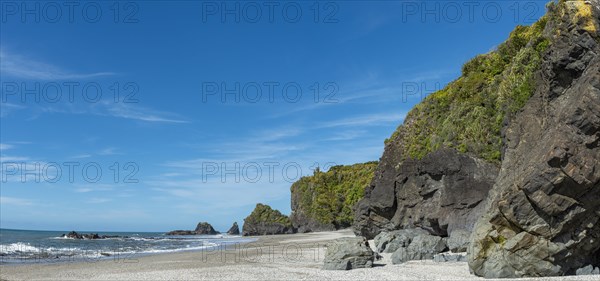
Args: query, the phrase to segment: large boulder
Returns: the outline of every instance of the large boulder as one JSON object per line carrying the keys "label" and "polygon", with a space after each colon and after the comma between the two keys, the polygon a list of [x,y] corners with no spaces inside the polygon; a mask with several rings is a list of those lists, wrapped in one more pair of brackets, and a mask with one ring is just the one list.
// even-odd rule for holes
{"label": "large boulder", "polygon": [[234,222],[230,229],[227,232],[227,234],[232,235],[239,235],[240,233],[240,232],[237,222]]}
{"label": "large boulder", "polygon": [[330,270],[348,270],[358,268],[372,268],[375,257],[375,253],[371,249],[366,239],[362,237],[353,237],[351,238],[340,238],[333,241],[327,245],[327,249],[324,260],[324,265],[323,269]]}
{"label": "large boulder", "polygon": [[243,236],[269,235],[278,234],[290,234],[295,232],[295,231],[289,218],[277,210],[273,210],[270,206],[258,203],[250,215],[244,219],[244,223],[242,233]]}
{"label": "large boulder", "polygon": [[441,237],[426,234],[424,235],[419,235],[414,238],[407,247],[401,247],[392,254],[392,264],[398,264],[413,260],[424,260],[433,259],[435,255],[446,251],[447,247],[445,239]]}
{"label": "large boulder", "polygon": [[576,270],[576,275],[600,275],[600,270],[597,266],[595,269],[592,265],[589,265],[582,268]]}
{"label": "large boulder", "polygon": [[570,275],[587,266],[600,267],[600,56],[600,18],[600,0],[586,1],[561,1],[550,6],[545,33],[551,40],[550,45],[543,58],[540,70],[536,73],[534,94],[505,130],[505,155],[498,179],[485,205],[486,212],[476,225],[469,250],[469,266],[474,274],[490,278],[504,278]]}
{"label": "large boulder", "polygon": [[461,229],[457,229],[451,232],[450,235],[447,240],[448,246],[451,252],[458,253],[466,252],[468,247],[470,243],[470,238],[471,232]]}
{"label": "large boulder", "polygon": [[378,252],[383,253],[393,253],[398,249],[403,247],[407,247],[411,243],[413,238],[419,235],[425,235],[429,234],[425,231],[420,229],[403,229],[401,230],[390,231],[383,232],[377,235],[374,239],[374,244]]}
{"label": "large boulder", "polygon": [[220,233],[214,229],[209,223],[205,222],[200,222],[199,224],[198,222],[196,229],[195,228],[195,233],[199,235],[215,235]]}
{"label": "large boulder", "polygon": [[467,257],[466,253],[458,253],[447,252],[443,253],[436,254],[433,258],[434,262],[467,262]]}
{"label": "large boulder", "polygon": [[372,182],[365,192],[365,196],[356,206],[355,213],[354,230],[357,235],[373,238],[382,231],[411,228],[420,228],[425,229],[432,234],[445,237],[455,229],[461,229],[470,230],[481,215],[482,208],[480,203],[486,198],[489,190],[492,186],[498,171],[497,166],[469,155],[460,153],[452,149],[441,149],[429,154],[422,159],[411,159],[401,160],[398,155],[398,148],[395,143],[389,143],[386,147]]}

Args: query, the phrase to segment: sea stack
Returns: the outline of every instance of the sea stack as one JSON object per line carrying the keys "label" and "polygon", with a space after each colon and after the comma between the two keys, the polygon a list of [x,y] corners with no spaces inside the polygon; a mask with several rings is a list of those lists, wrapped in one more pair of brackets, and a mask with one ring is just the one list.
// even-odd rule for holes
{"label": "sea stack", "polygon": [[242,235],[245,236],[268,235],[277,234],[287,234],[296,233],[292,226],[291,220],[287,216],[283,215],[280,211],[272,209],[270,206],[258,203],[252,213],[244,220]]}
{"label": "sea stack", "polygon": [[240,233],[240,232],[237,222],[234,222],[230,229],[227,232],[227,234],[232,235],[239,235]]}
{"label": "sea stack", "polygon": [[212,235],[219,234],[219,232],[214,229],[208,222],[199,222],[195,230],[195,233],[201,235]]}

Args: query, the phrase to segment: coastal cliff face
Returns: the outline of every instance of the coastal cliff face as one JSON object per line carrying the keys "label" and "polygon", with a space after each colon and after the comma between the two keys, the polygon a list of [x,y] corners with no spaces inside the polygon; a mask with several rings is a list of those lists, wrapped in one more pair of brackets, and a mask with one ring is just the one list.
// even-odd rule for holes
{"label": "coastal cliff face", "polygon": [[292,212],[290,217],[293,227],[299,232],[331,231],[351,226],[353,219],[353,207],[359,199],[363,196],[365,188],[373,177],[373,173],[377,165],[377,161],[346,166],[335,166],[330,168],[327,172],[315,171],[314,176],[303,177],[291,186],[291,206]]}
{"label": "coastal cliff face", "polygon": [[443,89],[428,96],[407,114],[404,122],[385,143],[385,149],[370,186],[366,188],[364,198],[356,205],[354,225],[355,234],[371,238],[383,231],[408,228],[422,228],[437,236],[451,236],[454,230],[471,231],[475,222],[483,213],[483,203],[494,183],[500,167],[503,153],[503,134],[506,126],[522,108],[531,96],[535,87],[534,74],[540,66],[543,54],[551,43],[543,34],[548,19],[544,18],[531,26],[519,26],[511,33],[509,38],[494,51],[477,57],[466,63],[462,69],[462,76],[450,83]]}
{"label": "coastal cliff face", "polygon": [[600,46],[600,18],[600,1],[594,0],[587,3],[580,1],[563,1],[550,6],[545,36],[551,39],[551,43],[535,76],[535,93],[505,130],[506,149],[500,173],[487,202],[484,215],[475,227],[469,252],[469,265],[474,274],[490,278],[505,277],[559,276],[576,273],[577,269],[591,265],[596,268],[600,266]]}
{"label": "coastal cliff face", "polygon": [[270,235],[275,234],[290,234],[295,232],[290,219],[277,210],[273,210],[270,206],[258,203],[250,215],[244,219],[244,223],[242,231],[242,236]]}
{"label": "coastal cliff face", "polygon": [[[495,165],[451,149],[442,149],[427,155],[422,160],[408,159],[404,161],[396,168],[379,167],[381,171],[374,180],[374,185],[356,207],[356,221],[354,227],[358,235],[373,238],[382,231],[388,231],[396,229],[419,228],[426,230],[434,235],[446,237],[456,230],[471,230],[481,212],[480,203],[485,199],[495,179],[498,169]],[[386,163],[385,154],[382,163]]]}

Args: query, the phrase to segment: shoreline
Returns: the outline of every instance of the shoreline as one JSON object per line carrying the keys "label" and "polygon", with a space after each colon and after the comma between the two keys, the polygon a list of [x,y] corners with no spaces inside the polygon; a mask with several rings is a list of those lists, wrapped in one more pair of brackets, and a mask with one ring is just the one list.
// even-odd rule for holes
{"label": "shoreline", "polygon": [[[399,265],[391,264],[389,254],[382,254],[383,258],[375,263],[375,267],[345,271],[333,271],[321,270],[327,243],[337,238],[355,236],[350,229],[336,231],[247,237],[258,239],[253,242],[228,245],[227,249],[218,249],[158,254],[126,259],[103,260],[94,262],[67,262],[39,264],[0,265],[0,280],[7,280],[173,280],[298,280],[303,279],[316,280],[487,280],[470,274],[466,263],[436,263],[432,261],[414,261]],[[539,278],[518,279],[521,280],[595,280],[596,276],[573,276],[569,277]]]}
{"label": "shoreline", "polygon": [[242,245],[255,242],[259,239],[252,237],[247,238],[252,241],[236,242],[229,245],[224,243],[214,246],[206,246],[206,248],[197,249],[191,248],[193,249],[184,248],[169,250],[158,250],[143,252],[132,253],[128,252],[118,252],[106,255],[104,251],[95,251],[102,256],[86,257],[82,257],[42,258],[33,258],[29,259],[11,258],[4,259],[4,257],[0,256],[0,266],[5,266],[9,267],[12,266],[35,265],[58,264],[97,263],[95,262],[136,260],[142,258],[159,255],[166,255],[182,253],[203,252],[210,252],[223,246],[229,247],[234,244],[238,244]]}

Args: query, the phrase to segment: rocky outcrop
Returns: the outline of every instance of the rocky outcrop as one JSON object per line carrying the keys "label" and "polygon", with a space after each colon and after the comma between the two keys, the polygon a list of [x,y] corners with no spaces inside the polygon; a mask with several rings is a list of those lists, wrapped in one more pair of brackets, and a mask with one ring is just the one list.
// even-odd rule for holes
{"label": "rocky outcrop", "polygon": [[[423,260],[432,259],[436,262],[466,262],[467,258],[465,253],[468,242],[468,235],[461,230],[454,231],[455,235],[454,239],[444,238],[432,235],[426,231],[421,229],[404,229],[386,232],[382,232],[374,238],[375,249],[380,253],[393,253],[391,257],[394,264],[403,263],[412,260]],[[454,252],[445,252],[452,248]]]}
{"label": "rocky outcrop", "polygon": [[242,236],[270,235],[277,234],[290,234],[295,232],[291,222],[289,218],[281,213],[277,210],[273,210],[270,206],[258,203],[250,215],[244,219],[244,223],[242,232]]}
{"label": "rocky outcrop", "polygon": [[74,239],[92,239],[90,240],[99,239],[122,238],[128,238],[128,236],[107,235],[100,235],[96,233],[91,233],[87,234],[83,233],[78,233],[74,231],[72,231],[66,234],[62,234],[61,237],[65,238]]}
{"label": "rocky outcrop", "polygon": [[331,167],[327,172],[322,172],[317,168],[312,176],[303,177],[291,186],[291,206],[292,212],[290,218],[294,227],[300,233],[320,231],[330,231],[350,227],[354,218],[353,207],[358,200],[363,196],[365,188],[373,177],[373,173],[377,164],[376,162],[363,163],[345,166],[340,165]]}
{"label": "rocky outcrop", "polygon": [[174,230],[172,231],[168,232],[164,235],[196,235],[196,232],[191,230]]}
{"label": "rocky outcrop", "polygon": [[429,154],[420,160],[410,159],[402,161],[398,158],[397,149],[394,143],[389,143],[386,147],[372,182],[366,191],[365,196],[356,206],[354,228],[356,234],[370,238],[374,238],[379,232],[407,228],[422,228],[434,235],[446,237],[454,230],[471,230],[481,213],[480,203],[486,198],[489,190],[494,182],[498,169],[495,165],[465,154],[460,153],[452,149],[442,149]]}
{"label": "rocky outcrop", "polygon": [[441,253],[434,255],[434,259],[433,257],[434,262],[467,262],[467,257],[466,253],[460,253],[444,252],[446,253]]}
{"label": "rocky outcrop", "polygon": [[227,234],[232,235],[239,235],[240,233],[240,232],[237,222],[234,222],[230,229],[227,232]]}
{"label": "rocky outcrop", "polygon": [[327,249],[324,260],[324,265],[323,269],[330,270],[347,270],[359,268],[372,268],[375,257],[375,253],[370,248],[367,240],[362,237],[354,237],[352,238],[340,238],[333,241],[327,245]]}
{"label": "rocky outcrop", "polygon": [[199,224],[198,222],[196,229],[195,228],[195,233],[199,235],[215,235],[220,233],[214,229],[209,223],[205,222],[200,222]]}
{"label": "rocky outcrop", "polygon": [[199,222],[197,225],[195,230],[176,230],[166,233],[166,235],[215,235],[221,233],[217,231],[208,223],[206,222]]}
{"label": "rocky outcrop", "polygon": [[407,247],[417,235],[429,235],[426,231],[419,229],[404,229],[402,230],[398,230],[387,232],[382,232],[374,238],[374,244],[376,248],[379,253],[393,253],[400,248]]}
{"label": "rocky outcrop", "polygon": [[458,253],[467,252],[467,249],[470,243],[470,238],[471,232],[463,230],[464,229],[457,229],[451,233],[447,240],[448,248],[449,246],[450,251],[454,253]]}
{"label": "rocky outcrop", "polygon": [[476,275],[492,278],[513,277],[558,276],[576,274],[577,270],[587,266],[600,267],[600,59],[599,30],[600,0],[586,1],[561,1],[550,6],[545,33],[551,40],[549,48],[545,54],[540,68],[535,77],[535,91],[521,112],[513,119],[505,130],[505,152],[500,173],[487,201],[485,214],[476,225],[469,251],[469,266]]}
{"label": "rocky outcrop", "polygon": [[398,264],[413,260],[424,260],[433,259],[435,255],[447,251],[446,239],[441,237],[427,234],[418,235],[409,242],[407,246],[400,247],[392,254],[391,258],[393,264]]}
{"label": "rocky outcrop", "polygon": [[596,267],[595,269],[592,265],[587,265],[589,266],[586,266],[577,270],[576,271],[576,275],[600,275],[600,268]]}

